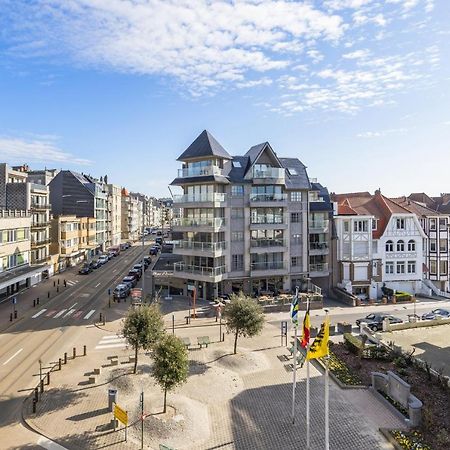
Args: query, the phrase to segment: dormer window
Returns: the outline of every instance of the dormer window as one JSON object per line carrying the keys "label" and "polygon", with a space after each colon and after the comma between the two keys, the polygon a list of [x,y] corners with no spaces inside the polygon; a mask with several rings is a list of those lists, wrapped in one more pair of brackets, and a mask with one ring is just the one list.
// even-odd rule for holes
{"label": "dormer window", "polygon": [[405,228],[405,218],[397,218],[396,221],[396,229],[399,230],[404,230]]}
{"label": "dormer window", "polygon": [[234,168],[240,168],[242,167],[240,162],[238,161],[233,161],[232,164]]}
{"label": "dormer window", "polygon": [[298,175],[298,173],[296,169],[294,168],[290,168],[292,167],[288,168],[287,169],[289,174],[292,175]]}

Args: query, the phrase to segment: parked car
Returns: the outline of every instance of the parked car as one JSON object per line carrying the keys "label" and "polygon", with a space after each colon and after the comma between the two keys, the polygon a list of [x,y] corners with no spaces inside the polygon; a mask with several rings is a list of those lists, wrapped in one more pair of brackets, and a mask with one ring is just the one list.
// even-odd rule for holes
{"label": "parked car", "polygon": [[156,247],[154,246],[150,248],[149,253],[151,255],[157,256],[159,249]]}
{"label": "parked car", "polygon": [[130,276],[135,276],[137,279],[138,280],[140,279],[142,274],[140,270],[134,268],[130,270],[128,274]]}
{"label": "parked car", "polygon": [[91,263],[91,268],[95,270],[95,269],[99,268],[102,264],[97,260],[93,260]]}
{"label": "parked car", "polygon": [[108,256],[106,255],[101,255],[98,260],[98,262],[102,265],[108,262],[109,260]]}
{"label": "parked car", "polygon": [[127,284],[131,283],[131,287],[135,287],[137,283],[137,279],[133,274],[132,276],[128,275],[129,276],[124,277],[122,281],[123,284]]}
{"label": "parked car", "polygon": [[157,236],[161,236],[162,235],[162,231],[157,231]]}
{"label": "parked car", "polygon": [[440,308],[436,309],[435,309],[428,313],[424,313],[422,316],[422,320],[433,320],[439,317],[440,318],[450,318],[450,310]]}
{"label": "parked car", "polygon": [[153,259],[149,256],[144,256],[144,262],[147,262],[147,264],[151,264],[152,260]]}
{"label": "parked car", "polygon": [[382,330],[383,326],[383,321],[386,317],[389,321],[389,323],[402,323],[403,321],[402,319],[386,314],[373,314],[373,313],[366,316],[365,318],[356,320],[356,325],[359,326],[361,322],[365,322],[370,330],[377,331]]}
{"label": "parked car", "polygon": [[121,250],[125,250],[129,248],[131,246],[127,243],[122,243],[120,246]]}
{"label": "parked car", "polygon": [[158,244],[162,245],[163,241],[163,238],[162,237],[158,237],[155,239],[155,243]]}
{"label": "parked car", "polygon": [[142,277],[143,269],[142,263],[136,263],[133,267],[133,269],[139,270]]}
{"label": "parked car", "polygon": [[117,285],[113,292],[113,297],[117,299],[117,298],[120,299],[125,298],[129,295],[130,291],[130,288],[128,284],[121,284]]}
{"label": "parked car", "polygon": [[81,274],[88,274],[92,272],[93,270],[90,264],[85,264],[79,269],[78,273]]}

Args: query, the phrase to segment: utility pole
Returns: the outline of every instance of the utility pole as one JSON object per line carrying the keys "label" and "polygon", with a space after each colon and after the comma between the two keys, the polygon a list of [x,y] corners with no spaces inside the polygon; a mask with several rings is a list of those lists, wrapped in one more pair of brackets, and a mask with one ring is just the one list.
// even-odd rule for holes
{"label": "utility pole", "polygon": [[142,390],[140,398],[141,410],[141,450],[144,448],[144,391]]}

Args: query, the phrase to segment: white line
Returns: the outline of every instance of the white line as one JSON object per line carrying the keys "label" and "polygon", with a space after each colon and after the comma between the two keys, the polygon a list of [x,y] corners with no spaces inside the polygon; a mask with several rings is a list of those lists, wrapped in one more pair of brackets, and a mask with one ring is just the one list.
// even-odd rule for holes
{"label": "white line", "polygon": [[118,343],[116,344],[97,345],[95,348],[96,349],[103,349],[114,348],[125,347],[126,345],[126,343]]}
{"label": "white line", "polygon": [[93,310],[92,310],[88,313],[85,315],[84,319],[86,320],[88,319],[94,314],[95,310],[94,308]]}
{"label": "white line", "polygon": [[94,286],[96,288],[101,285],[101,282],[100,282]]}
{"label": "white line", "polygon": [[75,309],[71,309],[62,317],[64,318],[69,316],[75,312],[77,310]]}
{"label": "white line", "polygon": [[38,317],[46,311],[47,311],[47,309],[43,309],[31,317],[33,318],[33,319]]}
{"label": "white line", "polygon": [[58,318],[64,314],[67,310],[68,309],[64,309],[62,310],[56,314],[53,318]]}
{"label": "white line", "polygon": [[37,444],[42,447],[48,450],[67,450],[66,448],[48,439],[43,437],[39,437],[38,441],[37,439]]}
{"label": "white line", "polygon": [[123,339],[123,336],[113,335],[108,335],[110,336],[105,336],[101,338],[101,341],[108,340]]}
{"label": "white line", "polygon": [[7,360],[2,364],[5,365],[8,363],[16,356],[20,353],[21,353],[23,349],[24,348],[20,349],[13,355]]}
{"label": "white line", "polygon": [[77,304],[76,302],[75,304],[74,304],[70,307],[68,308],[69,310],[74,308]]}

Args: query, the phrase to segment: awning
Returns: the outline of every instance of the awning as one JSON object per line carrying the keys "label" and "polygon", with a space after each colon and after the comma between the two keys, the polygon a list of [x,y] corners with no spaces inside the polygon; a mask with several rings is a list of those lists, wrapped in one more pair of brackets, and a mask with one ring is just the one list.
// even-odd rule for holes
{"label": "awning", "polygon": [[10,270],[0,273],[0,289],[3,289],[9,286],[18,282],[21,282],[50,268],[49,265],[44,264],[39,266],[23,266]]}

